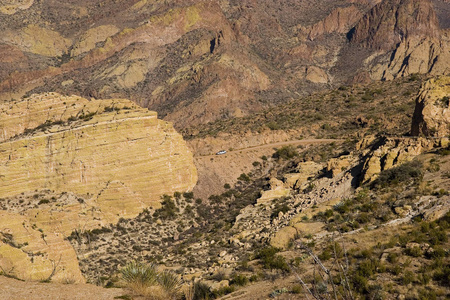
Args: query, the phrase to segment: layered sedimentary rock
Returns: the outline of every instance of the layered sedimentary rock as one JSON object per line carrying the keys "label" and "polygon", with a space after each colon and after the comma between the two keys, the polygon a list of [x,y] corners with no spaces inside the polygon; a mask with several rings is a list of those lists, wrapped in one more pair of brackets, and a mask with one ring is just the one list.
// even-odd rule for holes
{"label": "layered sedimentary rock", "polygon": [[171,124],[157,119],[156,113],[138,107],[129,100],[89,100],[78,97],[65,97],[58,94],[50,93],[0,105],[0,195],[5,198],[0,201],[3,211],[0,218],[0,266],[15,276],[25,279],[47,279],[55,268],[54,280],[83,281],[76,259],[76,254],[65,239],[74,230],[89,230],[117,222],[121,218],[134,217],[147,207],[158,208],[161,195],[191,190],[196,183],[197,175],[192,156],[181,136],[173,128]]}
{"label": "layered sedimentary rock", "polygon": [[450,76],[443,76],[427,81],[423,86],[419,95],[416,100],[416,105],[411,128],[411,134],[417,136],[422,134],[426,136],[435,137],[448,137],[450,133],[450,110],[449,106],[450,92]]}

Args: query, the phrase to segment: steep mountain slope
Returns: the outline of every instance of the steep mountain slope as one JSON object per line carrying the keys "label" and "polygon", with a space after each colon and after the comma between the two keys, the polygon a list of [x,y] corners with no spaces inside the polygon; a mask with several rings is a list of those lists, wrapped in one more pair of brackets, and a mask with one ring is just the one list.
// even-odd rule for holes
{"label": "steep mountain slope", "polygon": [[[450,57],[448,34],[440,30],[439,22],[432,3],[428,1],[400,0],[398,1],[384,1],[377,5],[366,15],[362,18],[349,34],[351,43],[375,50],[380,50],[380,53],[376,53],[365,61],[372,79],[390,79],[415,73],[448,74]],[[383,50],[388,52],[383,54]]]}
{"label": "steep mountain slope", "polygon": [[[11,1],[3,5],[0,26],[4,32],[0,39],[0,99],[21,98],[25,93],[55,91],[60,93],[102,98],[126,97],[145,107],[155,110],[164,118],[174,122],[178,129],[236,116],[243,116],[286,101],[294,97],[348,82],[387,79],[417,73],[447,73],[448,36],[438,23],[446,21],[441,12],[450,7],[449,2],[435,1],[435,6],[429,1],[349,1],[262,1],[169,1],[78,1],[67,3],[56,1]],[[348,42],[346,35],[356,24]],[[434,8],[439,9],[437,17]]]}

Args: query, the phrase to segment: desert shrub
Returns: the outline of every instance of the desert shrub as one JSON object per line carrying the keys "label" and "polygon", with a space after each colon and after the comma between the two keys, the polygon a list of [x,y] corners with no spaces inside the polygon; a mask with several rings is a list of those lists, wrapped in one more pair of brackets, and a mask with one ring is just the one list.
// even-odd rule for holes
{"label": "desert shrub", "polygon": [[441,258],[445,257],[447,253],[443,248],[439,246],[435,246],[433,249],[433,251],[427,255],[431,258]]}
{"label": "desert shrub", "polygon": [[437,100],[436,99],[435,105],[436,105],[446,108],[449,106],[450,98],[448,96],[444,96],[444,97]]}
{"label": "desert shrub", "polygon": [[47,199],[41,199],[38,203],[38,205],[44,204],[48,204],[50,201]]}
{"label": "desert shrub", "polygon": [[276,130],[280,129],[280,125],[273,121],[271,121],[267,123],[266,126],[271,130]]}
{"label": "desert shrub", "polygon": [[235,286],[225,286],[213,291],[213,296],[214,298],[221,297],[221,296],[229,294],[235,291]]}
{"label": "desert shrub", "polygon": [[356,271],[358,275],[360,275],[368,278],[368,277],[372,276],[375,272],[377,267],[377,265],[375,261],[370,259],[365,259],[365,260],[361,262]]}
{"label": "desert shrub", "polygon": [[393,252],[389,253],[387,258],[388,262],[390,262],[392,264],[396,263],[398,260],[398,254],[396,253]]}
{"label": "desert shrub", "polygon": [[405,254],[409,256],[416,257],[421,257],[422,255],[423,254],[421,249],[419,249],[421,248],[416,246],[414,247],[413,247],[405,249]]}
{"label": "desert shrub", "polygon": [[409,271],[404,272],[402,279],[402,281],[403,285],[407,285],[411,283],[415,280],[415,276],[413,272],[408,270]]}
{"label": "desert shrub", "polygon": [[383,188],[391,185],[395,185],[400,183],[404,183],[409,181],[412,179],[419,179],[423,176],[422,165],[419,161],[411,161],[413,162],[408,162],[401,165],[381,172],[378,177],[373,183],[373,187],[379,187]]}
{"label": "desert shrub", "polygon": [[389,268],[390,273],[392,273],[394,275],[398,275],[400,274],[402,270],[401,266],[397,265],[394,265]]}
{"label": "desert shrub", "polygon": [[163,201],[161,202],[162,206],[161,208],[156,211],[155,212],[153,216],[157,218],[166,219],[173,219],[177,216],[178,209],[175,204],[171,197],[167,195],[163,195],[162,197]]}
{"label": "desert shrub", "polygon": [[419,294],[418,297],[419,300],[436,300],[437,298],[436,292],[434,290],[430,289],[420,289],[418,293]]}
{"label": "desert shrub", "polygon": [[193,199],[194,197],[194,196],[193,192],[184,192],[183,195],[184,198],[187,199]]}
{"label": "desert shrub", "polygon": [[430,282],[431,278],[431,275],[427,273],[423,272],[425,273],[420,273],[418,277],[419,282],[424,285],[426,285]]}
{"label": "desert shrub", "polygon": [[284,146],[279,149],[277,149],[275,153],[272,156],[273,158],[278,159],[291,159],[298,155],[298,153],[294,147],[289,145],[290,146]]}
{"label": "desert shrub", "polygon": [[238,181],[239,180],[246,182],[249,182],[250,180],[250,178],[247,174],[243,173],[238,177]]}
{"label": "desert shrub", "polygon": [[446,265],[436,269],[433,275],[433,279],[436,281],[440,282],[443,285],[449,287],[450,285],[450,265]]}
{"label": "desert shrub", "polygon": [[240,286],[244,286],[248,284],[249,280],[245,275],[239,274],[235,274],[230,282],[230,284],[232,284]]}
{"label": "desert shrub", "polygon": [[319,259],[323,261],[329,260],[332,256],[332,253],[328,248],[326,249],[319,255],[318,256]]}
{"label": "desert shrub", "polygon": [[280,212],[285,213],[287,213],[290,209],[288,205],[284,203],[285,204],[279,204],[277,203],[272,213],[271,214],[271,219],[273,219],[277,218]]}
{"label": "desert shrub", "polygon": [[356,275],[352,277],[352,281],[353,289],[361,293],[363,293],[367,291],[368,289],[368,279],[362,275],[356,274]]}
{"label": "desert shrub", "polygon": [[290,272],[290,269],[287,263],[285,258],[279,255],[275,255],[280,251],[278,248],[272,247],[266,247],[261,250],[256,254],[256,258],[261,260],[261,264],[262,263],[264,268],[269,269],[276,269],[280,270],[284,272]]}
{"label": "desert shrub", "polygon": [[206,300],[213,299],[215,298],[214,294],[211,290],[211,289],[208,285],[200,281],[195,283],[193,289],[194,291],[192,300]]}

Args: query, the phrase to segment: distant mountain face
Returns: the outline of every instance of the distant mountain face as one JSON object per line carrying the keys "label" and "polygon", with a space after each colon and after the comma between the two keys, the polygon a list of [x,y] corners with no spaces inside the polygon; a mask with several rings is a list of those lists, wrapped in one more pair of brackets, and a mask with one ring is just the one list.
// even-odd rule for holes
{"label": "distant mountain face", "polygon": [[7,100],[32,93],[51,91],[97,98],[123,97],[132,99],[140,105],[158,111],[161,116],[174,122],[176,127],[182,128],[223,118],[245,115],[308,93],[351,82],[386,79],[417,73],[448,73],[448,20],[444,13],[450,9],[449,1],[407,0],[327,0],[321,1],[299,0],[265,1],[245,0],[195,1],[185,0],[171,1],[141,0],[80,0],[65,2],[51,0],[39,1],[0,1],[0,99]]}

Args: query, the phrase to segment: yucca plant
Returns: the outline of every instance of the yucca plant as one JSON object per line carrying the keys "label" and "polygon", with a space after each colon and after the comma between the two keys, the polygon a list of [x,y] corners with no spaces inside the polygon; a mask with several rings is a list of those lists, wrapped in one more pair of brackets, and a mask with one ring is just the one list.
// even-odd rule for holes
{"label": "yucca plant", "polygon": [[148,264],[132,261],[120,270],[123,280],[129,288],[139,295],[146,297],[146,299],[161,300],[176,299],[180,298],[182,283],[181,279],[175,274],[167,270],[161,271],[157,271],[157,265],[153,264]]}
{"label": "yucca plant", "polygon": [[144,292],[149,287],[157,284],[158,273],[156,269],[156,265],[152,264],[145,264],[140,262],[132,261],[120,270],[123,279],[127,284],[130,288],[138,292]]}
{"label": "yucca plant", "polygon": [[167,270],[164,270],[158,274],[157,279],[158,284],[170,295],[172,299],[177,299],[180,294],[180,290],[182,286],[182,280],[175,274]]}

